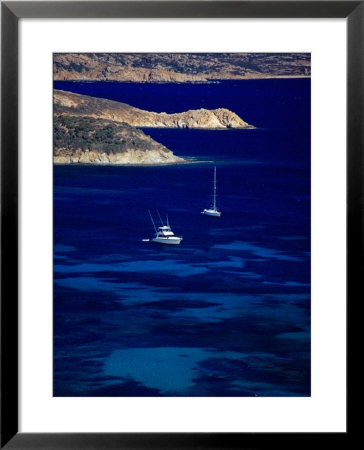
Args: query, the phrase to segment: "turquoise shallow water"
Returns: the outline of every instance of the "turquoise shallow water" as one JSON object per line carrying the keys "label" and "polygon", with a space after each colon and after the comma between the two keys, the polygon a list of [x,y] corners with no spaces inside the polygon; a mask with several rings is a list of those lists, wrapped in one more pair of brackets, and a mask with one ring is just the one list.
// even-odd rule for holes
{"label": "turquoise shallow water", "polygon": [[[146,85],[62,83],[56,87],[112,98],[153,110],[185,110],[201,102],[207,107],[226,106],[260,128],[255,130],[204,131],[192,130],[144,130],[179,154],[215,163],[160,167],[112,167],[56,166],[54,174],[54,396],[310,396],[310,80],[267,80],[261,81],[204,85]],[[168,213],[173,230],[184,237],[179,247],[168,248],[141,241],[154,235],[147,209]],[[219,205],[223,213],[220,219],[206,218],[199,213],[210,201],[213,165],[217,166]]]}

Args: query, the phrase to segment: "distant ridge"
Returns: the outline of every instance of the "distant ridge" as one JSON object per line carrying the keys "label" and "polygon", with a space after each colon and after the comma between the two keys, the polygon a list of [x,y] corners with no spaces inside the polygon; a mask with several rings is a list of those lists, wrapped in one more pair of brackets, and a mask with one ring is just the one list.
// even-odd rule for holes
{"label": "distant ridge", "polygon": [[309,53],[138,53],[55,53],[53,66],[54,80],[85,81],[107,81],[155,83],[160,82],[206,82],[210,80],[234,80],[289,77],[311,77],[311,58]]}

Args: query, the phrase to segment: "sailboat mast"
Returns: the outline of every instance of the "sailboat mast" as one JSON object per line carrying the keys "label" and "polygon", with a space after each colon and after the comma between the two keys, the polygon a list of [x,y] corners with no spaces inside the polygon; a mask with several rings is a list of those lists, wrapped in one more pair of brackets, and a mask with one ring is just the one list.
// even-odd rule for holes
{"label": "sailboat mast", "polygon": [[214,183],[213,200],[213,209],[216,210],[216,166],[214,169]]}

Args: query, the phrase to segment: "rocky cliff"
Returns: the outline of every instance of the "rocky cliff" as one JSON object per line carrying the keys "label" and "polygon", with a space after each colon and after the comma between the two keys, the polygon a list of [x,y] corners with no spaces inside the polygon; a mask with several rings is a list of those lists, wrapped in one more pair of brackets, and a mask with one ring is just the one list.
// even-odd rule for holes
{"label": "rocky cliff", "polygon": [[311,69],[310,53],[304,53],[151,53],[128,54],[112,53],[55,53],[54,58],[54,80],[63,80],[106,81],[133,82],[205,82],[211,80],[234,79],[248,79],[282,77],[310,77]]}
{"label": "rocky cliff", "polygon": [[255,128],[243,120],[233,112],[224,108],[220,108],[213,110],[201,109],[172,114],[151,112],[139,109],[123,103],[71,93],[63,91],[54,90],[54,115],[84,116],[107,120],[120,123],[124,122],[136,127],[179,128],[220,129],[235,128]]}

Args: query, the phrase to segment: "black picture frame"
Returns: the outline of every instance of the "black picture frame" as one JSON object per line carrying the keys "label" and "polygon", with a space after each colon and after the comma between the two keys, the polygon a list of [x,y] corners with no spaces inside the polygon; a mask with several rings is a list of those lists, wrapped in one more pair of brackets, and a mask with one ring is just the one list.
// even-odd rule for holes
{"label": "black picture frame", "polygon": [[[252,18],[346,18],[347,22],[347,195],[347,305],[362,296],[361,277],[363,270],[363,223],[362,214],[363,192],[364,96],[364,1],[358,1],[154,1],[92,1],[53,2],[41,1],[6,1],[1,3],[1,202],[2,212],[1,251],[1,448],[12,449],[186,449],[270,448],[276,445],[293,448],[298,443],[305,446],[314,438],[317,444],[327,444],[327,439],[334,438],[336,444],[345,449],[353,432],[350,403],[348,402],[347,433],[131,433],[18,433],[18,249],[18,110],[18,21],[22,18]],[[348,381],[351,373],[347,369]],[[350,333],[347,341],[350,345]]]}

